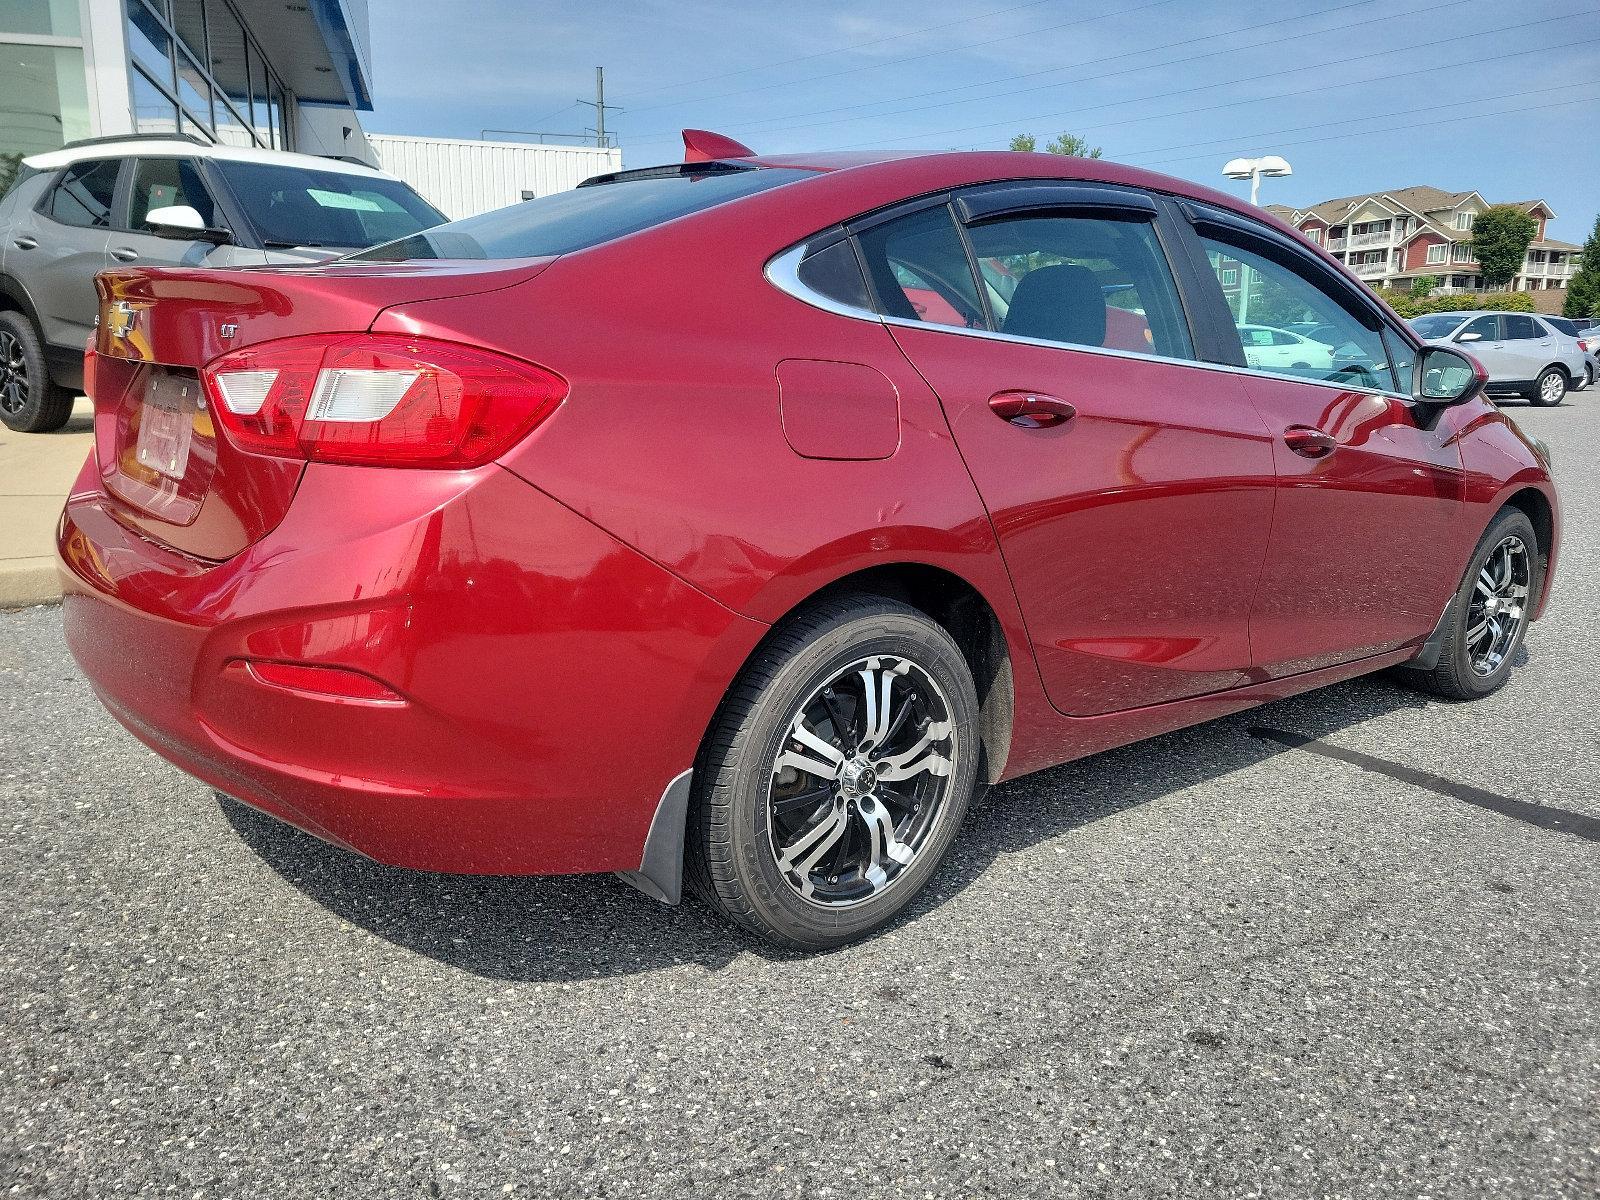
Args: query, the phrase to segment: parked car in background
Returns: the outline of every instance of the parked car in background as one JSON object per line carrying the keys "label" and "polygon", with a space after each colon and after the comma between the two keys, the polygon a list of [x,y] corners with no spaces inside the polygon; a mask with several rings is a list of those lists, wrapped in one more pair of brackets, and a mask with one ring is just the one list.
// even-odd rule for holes
{"label": "parked car in background", "polygon": [[406,183],[364,165],[298,154],[210,145],[182,136],[95,139],[24,159],[12,187],[0,202],[0,419],[13,431],[38,432],[59,428],[70,414],[73,397],[82,385],[83,350],[98,307],[93,276],[107,267],[134,265],[204,267],[251,266],[325,259],[422,230],[442,222],[444,217]]}
{"label": "parked car in background", "polygon": [[1250,324],[1237,325],[1246,362],[1249,366],[1263,369],[1326,370],[1333,362],[1333,350],[1331,346],[1304,335],[1273,327]]}
{"label": "parked car in background", "polygon": [[1549,325],[1573,338],[1587,357],[1588,384],[1592,386],[1600,375],[1600,330],[1595,329],[1587,322],[1553,316],[1544,318]]}
{"label": "parked car in background", "polygon": [[[569,191],[428,230],[330,264],[217,274],[180,266],[104,272],[93,371],[101,441],[69,496],[59,530],[66,642],[108,710],[159,754],[250,805],[381,862],[431,870],[512,875],[613,871],[667,903],[687,884],[732,920],[787,946],[828,948],[882,928],[933,880],[983,786],[1340,680],[1396,666],[1416,685],[1463,701],[1493,693],[1513,672],[1527,627],[1544,609],[1559,545],[1560,509],[1545,453],[1481,397],[1482,370],[1454,348],[1427,347],[1342,265],[1232,196],[1130,167],[1047,154],[791,155],[766,160],[728,139],[689,131],[686,162],[601,176]],[[1303,348],[1283,366],[1251,366],[1234,310],[1248,302],[1334,324],[1368,365],[1348,368]]]}
{"label": "parked car in background", "polygon": [[1426,314],[1409,321],[1416,333],[1430,344],[1455,346],[1468,352],[1486,367],[1489,379],[1487,390],[1491,395],[1518,395],[1541,407],[1560,404],[1569,390],[1582,390],[1590,380],[1588,355],[1578,345],[1577,340],[1553,327],[1547,319],[1532,313],[1466,311]]}

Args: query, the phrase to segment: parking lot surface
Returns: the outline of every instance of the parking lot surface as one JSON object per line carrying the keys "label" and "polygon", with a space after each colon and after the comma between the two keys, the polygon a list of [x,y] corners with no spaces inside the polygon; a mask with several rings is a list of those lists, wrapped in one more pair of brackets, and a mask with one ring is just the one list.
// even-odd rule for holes
{"label": "parking lot surface", "polygon": [[0,613],[0,1194],[59,1197],[878,1196],[1593,1197],[1600,1184],[1600,517],[1600,395],[1585,393],[1556,410],[1506,409],[1553,447],[1567,514],[1557,595],[1508,688],[1472,706],[1430,701],[1383,678],[1356,681],[1030,777],[991,792],[932,888],[890,932],[826,956],[781,954],[737,934],[696,903],[666,910],[611,878],[489,879],[414,874],[373,865],[224,800],[143,749],[100,709],[63,648],[57,608]]}

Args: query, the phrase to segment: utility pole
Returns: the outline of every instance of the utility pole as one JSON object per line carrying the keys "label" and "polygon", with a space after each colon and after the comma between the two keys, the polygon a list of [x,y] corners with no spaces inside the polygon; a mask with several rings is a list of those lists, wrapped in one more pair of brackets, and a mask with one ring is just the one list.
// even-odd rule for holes
{"label": "utility pole", "polygon": [[596,66],[596,88],[594,101],[579,99],[577,103],[588,105],[596,110],[596,126],[594,130],[598,146],[602,147],[608,146],[608,137],[606,127],[606,113],[608,109],[612,111],[625,111],[618,106],[607,105],[604,98],[604,80],[603,67]]}

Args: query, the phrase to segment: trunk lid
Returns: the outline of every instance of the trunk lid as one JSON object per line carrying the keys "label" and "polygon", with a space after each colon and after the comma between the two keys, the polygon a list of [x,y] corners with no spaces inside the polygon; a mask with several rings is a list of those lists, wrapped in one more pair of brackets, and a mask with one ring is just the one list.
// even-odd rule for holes
{"label": "trunk lid", "polygon": [[99,275],[100,319],[91,348],[96,447],[102,485],[114,516],[144,536],[208,561],[229,558],[270,532],[285,516],[305,465],[301,460],[246,452],[230,444],[212,419],[200,380],[200,368],[223,353],[261,342],[306,334],[366,331],[383,310],[396,304],[500,290],[536,276],[552,259],[489,262],[325,263],[309,266],[232,269],[147,268],[112,271]]}

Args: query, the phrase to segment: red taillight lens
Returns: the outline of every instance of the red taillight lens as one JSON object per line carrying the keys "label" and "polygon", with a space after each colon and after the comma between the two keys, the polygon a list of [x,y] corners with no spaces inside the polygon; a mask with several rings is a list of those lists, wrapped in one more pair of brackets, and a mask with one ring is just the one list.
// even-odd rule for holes
{"label": "red taillight lens", "polygon": [[444,468],[474,467],[490,461],[546,418],[566,396],[566,381],[541,367],[487,351],[432,339],[383,334],[344,334],[290,338],[249,347],[212,360],[202,372],[212,409],[237,445],[254,452],[328,462]]}

